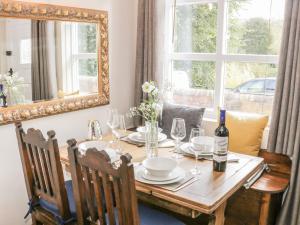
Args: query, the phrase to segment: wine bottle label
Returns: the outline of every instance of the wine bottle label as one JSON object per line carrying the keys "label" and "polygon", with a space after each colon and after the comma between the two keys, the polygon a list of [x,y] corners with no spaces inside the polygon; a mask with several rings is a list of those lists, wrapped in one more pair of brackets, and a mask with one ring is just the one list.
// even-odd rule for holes
{"label": "wine bottle label", "polygon": [[221,137],[215,136],[214,141],[215,139],[214,144],[214,151],[217,152],[227,152],[228,148],[228,137]]}
{"label": "wine bottle label", "polygon": [[222,162],[227,161],[227,154],[220,155],[216,154],[213,154],[213,160],[217,162]]}

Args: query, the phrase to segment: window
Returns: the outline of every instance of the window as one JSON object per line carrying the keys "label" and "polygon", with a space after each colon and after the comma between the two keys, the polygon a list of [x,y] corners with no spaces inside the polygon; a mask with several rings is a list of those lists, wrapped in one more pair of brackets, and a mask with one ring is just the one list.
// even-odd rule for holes
{"label": "window", "polygon": [[61,72],[63,79],[61,88],[68,93],[79,91],[81,93],[85,93],[98,92],[98,65],[97,42],[97,24],[87,23],[58,22],[57,27],[58,32],[56,32],[59,37],[59,46],[62,47],[57,49],[62,56],[61,68]]}
{"label": "window", "polygon": [[195,105],[205,107],[211,116],[216,115],[215,109],[220,106],[230,110],[270,114],[272,110],[272,103],[276,85],[277,65],[280,46],[285,0],[179,0],[175,1],[169,0],[168,15],[169,22],[167,43],[172,43],[169,47],[169,53],[166,59],[166,80],[168,90],[172,90],[172,100],[176,103]]}
{"label": "window", "polygon": [[22,39],[20,42],[20,64],[31,64],[31,39]]}
{"label": "window", "polygon": [[78,43],[76,43],[77,45],[76,51],[72,54],[75,59],[78,73],[79,77],[79,88],[80,92],[98,92],[98,74],[97,51],[97,25],[95,24],[77,23],[73,25],[76,33]]}

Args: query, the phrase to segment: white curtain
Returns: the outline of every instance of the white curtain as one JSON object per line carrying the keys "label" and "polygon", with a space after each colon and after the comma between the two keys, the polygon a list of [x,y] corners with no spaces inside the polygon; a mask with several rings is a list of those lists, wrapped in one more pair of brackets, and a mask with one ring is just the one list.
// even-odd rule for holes
{"label": "white curtain", "polygon": [[2,74],[7,73],[8,69],[7,70],[6,55],[6,48],[5,50],[6,42],[6,34],[5,29],[6,27],[5,20],[0,19],[0,74]]}
{"label": "white curtain", "polygon": [[73,56],[77,51],[78,53],[78,49],[77,30],[76,32],[77,27],[71,22],[56,22],[56,43],[57,49],[56,54],[57,82],[58,90],[62,91],[66,93],[72,93],[78,91],[79,87],[78,66]]}

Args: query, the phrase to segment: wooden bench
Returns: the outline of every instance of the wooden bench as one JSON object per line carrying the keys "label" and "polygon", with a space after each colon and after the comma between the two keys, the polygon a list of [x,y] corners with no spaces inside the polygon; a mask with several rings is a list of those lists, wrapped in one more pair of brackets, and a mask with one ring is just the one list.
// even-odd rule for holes
{"label": "wooden bench", "polygon": [[266,163],[269,165],[270,171],[265,171],[261,177],[248,189],[242,188],[234,195],[229,199],[226,211],[226,216],[225,225],[274,225],[277,216],[281,207],[283,195],[289,184],[291,165],[291,161],[289,157],[284,155],[271,153],[261,150],[259,156],[264,158]]}

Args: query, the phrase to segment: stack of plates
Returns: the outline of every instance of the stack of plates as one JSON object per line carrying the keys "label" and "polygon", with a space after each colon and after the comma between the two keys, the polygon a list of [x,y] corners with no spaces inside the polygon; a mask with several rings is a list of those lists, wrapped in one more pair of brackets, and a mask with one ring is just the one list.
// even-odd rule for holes
{"label": "stack of plates", "polygon": [[135,176],[138,181],[149,184],[169,184],[178,182],[184,178],[186,174],[184,170],[179,167],[177,167],[177,162],[174,160],[170,158],[164,157],[156,157],[154,158],[150,158],[143,161],[141,166],[135,169]]}
{"label": "stack of plates", "polygon": [[[144,143],[146,142],[145,137],[145,136],[138,132],[133,132],[135,133],[132,133],[128,135],[128,139],[132,140],[131,141],[140,143]],[[164,133],[159,133],[158,136],[158,142],[161,142],[167,139],[167,135],[163,134]]]}
{"label": "stack of plates", "polygon": [[135,168],[135,176],[136,180],[144,183],[157,185],[170,184],[178,182],[185,178],[186,174],[186,173],[182,168],[178,167],[177,167],[168,175],[164,177],[151,175],[143,166],[138,166],[140,167]]}
{"label": "stack of plates", "polygon": [[[184,144],[180,146],[181,150],[185,153],[184,154],[190,155],[194,157],[195,155],[194,148],[193,150],[194,146],[189,143],[184,143]],[[201,157],[212,157],[213,153],[212,149],[209,151],[198,151],[198,156]]]}
{"label": "stack of plates", "polygon": [[87,141],[85,142],[81,142],[83,143],[79,144],[78,148],[81,154],[85,155],[86,151],[89,149],[94,148],[100,151],[104,150],[108,155],[110,158],[112,163],[113,162],[119,160],[120,157],[119,156],[116,152],[116,151],[110,148],[107,148],[107,143],[103,141]]}

